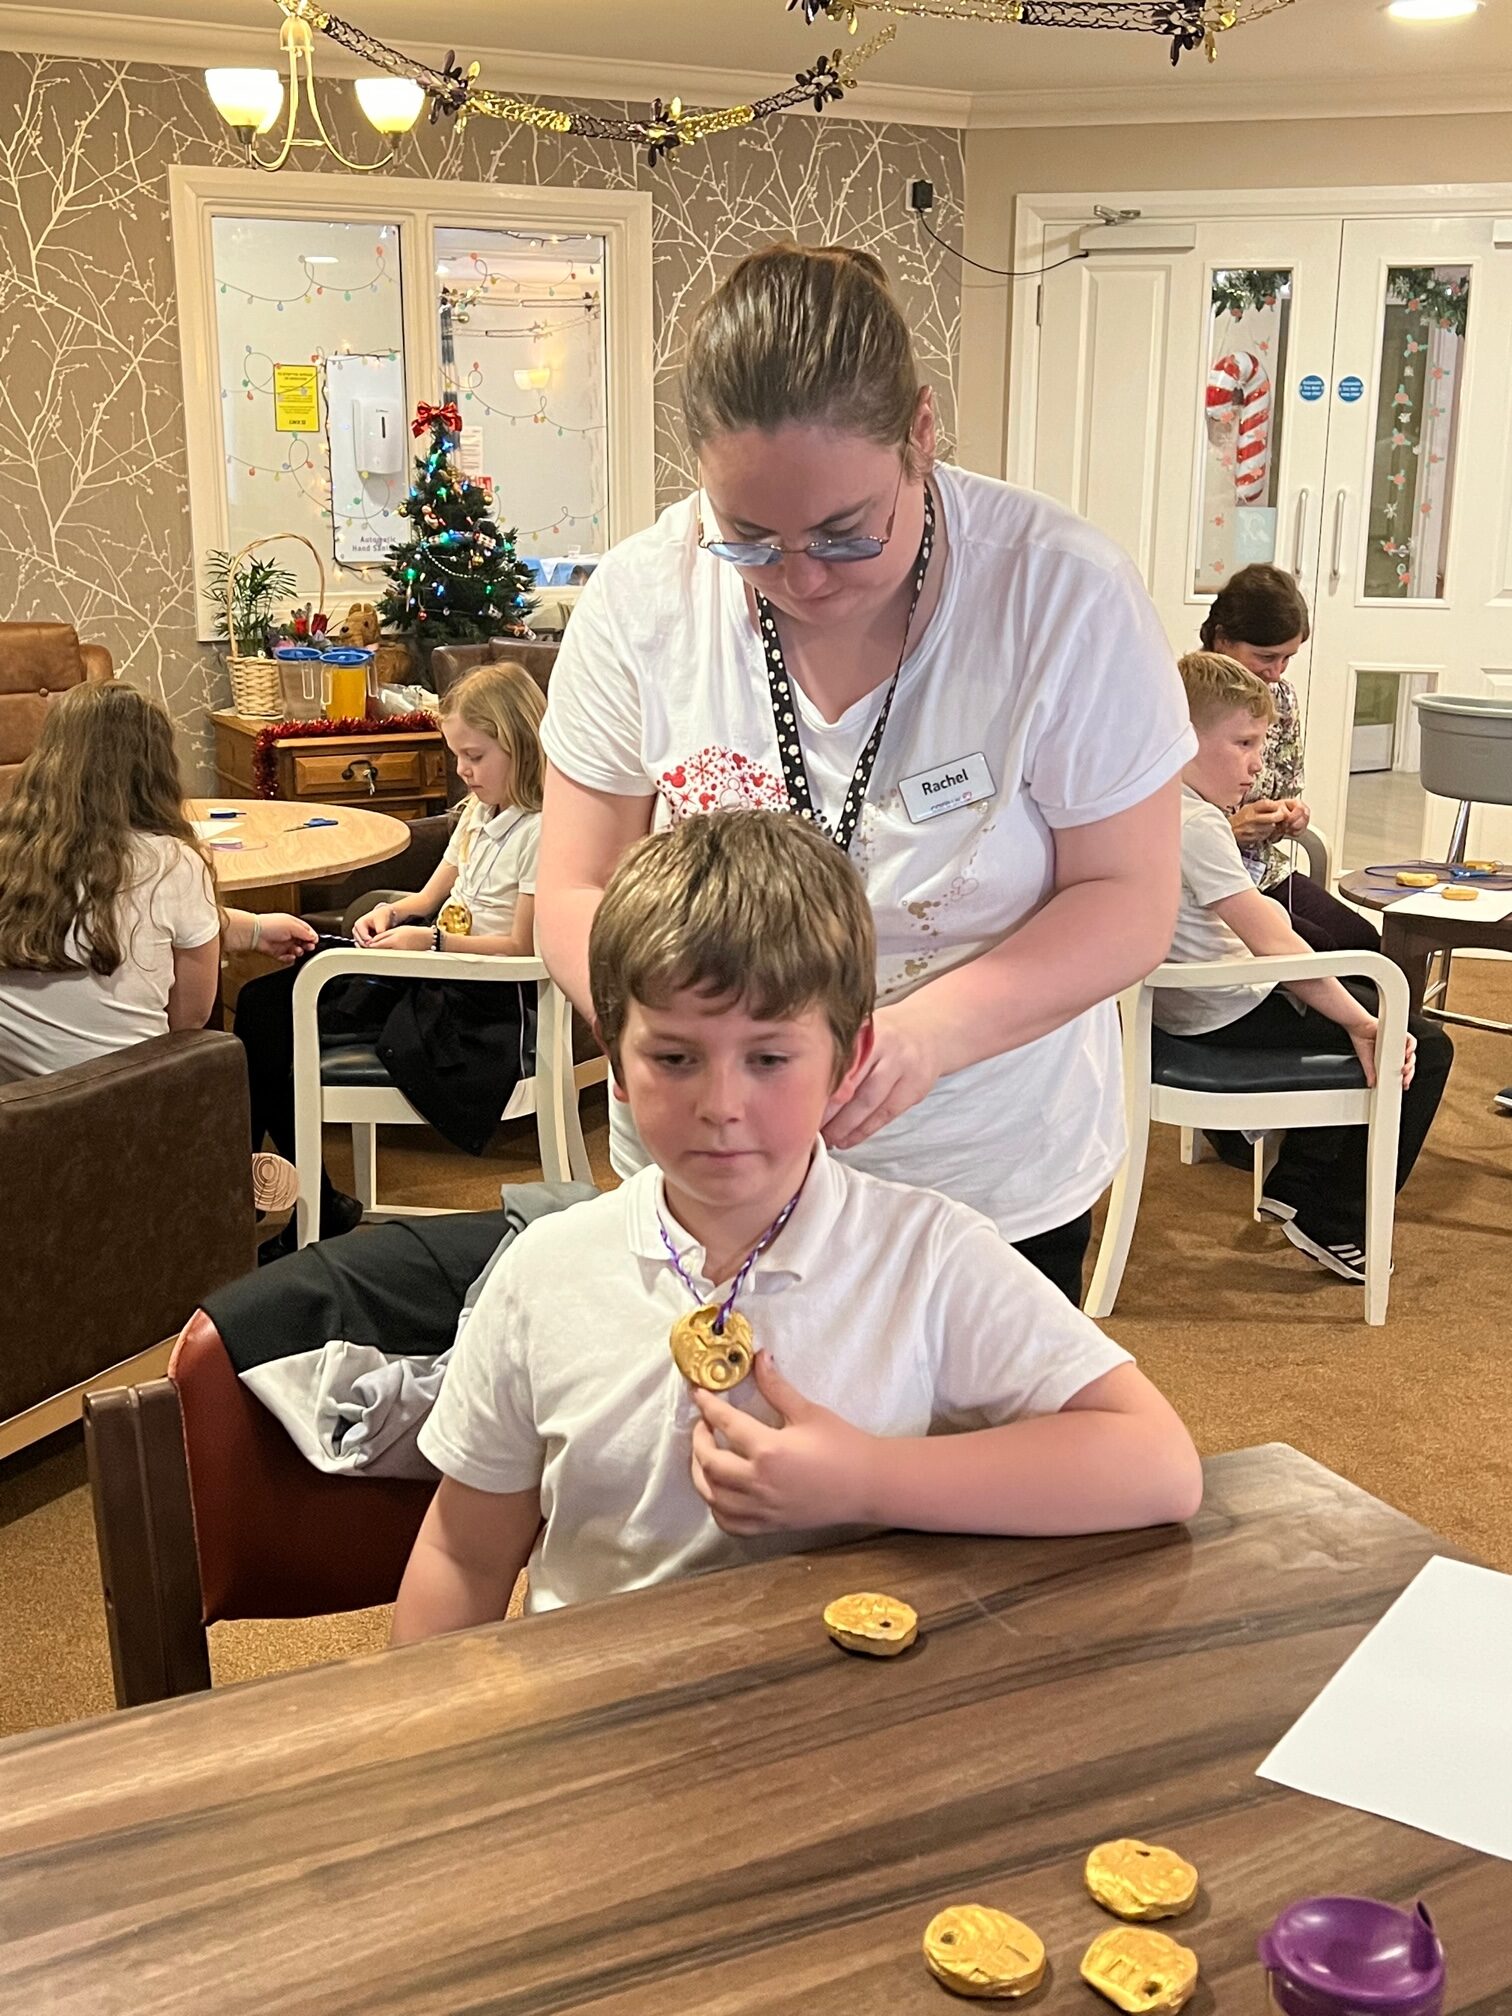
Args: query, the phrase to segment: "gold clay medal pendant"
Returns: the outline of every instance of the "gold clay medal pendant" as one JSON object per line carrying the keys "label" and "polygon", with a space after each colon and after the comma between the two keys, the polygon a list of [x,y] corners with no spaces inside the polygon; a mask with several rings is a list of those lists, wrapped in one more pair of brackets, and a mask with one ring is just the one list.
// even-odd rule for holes
{"label": "gold clay medal pendant", "polygon": [[464,937],[471,935],[473,922],[472,913],[467,903],[454,896],[444,903],[437,916],[436,922],[444,934]]}
{"label": "gold clay medal pendant", "polygon": [[722,1313],[718,1305],[710,1303],[677,1319],[670,1333],[671,1352],[679,1370],[692,1385],[715,1392],[725,1392],[741,1382],[751,1371],[755,1347],[750,1325],[746,1318],[733,1310],[725,1314],[722,1335],[717,1328]]}
{"label": "gold clay medal pendant", "polygon": [[674,1321],[669,1340],[672,1356],[681,1374],[694,1386],[717,1393],[727,1393],[751,1373],[756,1347],[750,1323],[733,1305],[757,1257],[777,1238],[795,1208],[801,1191],[793,1196],[749,1254],[736,1275],[730,1291],[722,1303],[704,1303],[693,1280],[686,1271],[665,1224],[658,1219],[661,1239],[674,1269],[701,1306]]}
{"label": "gold clay medal pendant", "polygon": [[1195,1901],[1199,1881],[1197,1868],[1172,1850],[1130,1837],[1099,1844],[1088,1855],[1083,1875],[1089,1893],[1100,1905],[1122,1919],[1137,1921],[1176,1917],[1187,1911]]}

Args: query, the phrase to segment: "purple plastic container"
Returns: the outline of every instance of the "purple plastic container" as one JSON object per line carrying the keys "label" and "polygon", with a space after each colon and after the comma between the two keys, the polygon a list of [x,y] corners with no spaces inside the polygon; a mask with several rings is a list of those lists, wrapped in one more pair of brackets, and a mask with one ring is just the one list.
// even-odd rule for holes
{"label": "purple plastic container", "polygon": [[1280,2016],[1441,2016],[1445,1978],[1443,1950],[1426,1907],[1420,1902],[1413,1913],[1374,1899],[1337,1896],[1302,1899],[1285,1910],[1259,1941],[1259,1954],[1268,1974],[1269,2008]]}

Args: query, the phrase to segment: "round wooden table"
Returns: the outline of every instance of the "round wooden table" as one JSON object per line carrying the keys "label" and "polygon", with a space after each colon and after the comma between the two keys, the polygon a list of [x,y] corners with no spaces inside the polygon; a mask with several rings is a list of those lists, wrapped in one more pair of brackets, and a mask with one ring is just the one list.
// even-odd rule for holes
{"label": "round wooden table", "polygon": [[[185,801],[189,819],[209,823],[211,812],[235,812],[236,818],[216,819],[205,837],[221,893],[225,896],[251,890],[332,878],[402,853],[409,844],[410,828],[405,821],[377,812],[353,807],[258,799],[210,798]],[[312,818],[329,819],[334,824],[310,827],[306,822]],[[220,840],[244,842],[242,847],[214,844]]]}
{"label": "round wooden table", "polygon": [[[1434,953],[1468,949],[1489,949],[1512,953],[1512,915],[1495,922],[1478,913],[1477,903],[1466,903],[1441,916],[1399,915],[1394,907],[1409,897],[1429,892],[1401,887],[1388,877],[1357,870],[1339,878],[1339,894],[1361,907],[1382,913],[1382,950],[1408,977],[1411,1012],[1423,1010],[1429,964]],[[1512,1034],[1512,1025],[1439,1011],[1443,1020]],[[1506,878],[1498,875],[1493,884],[1499,890],[1505,890]],[[1442,884],[1452,880],[1446,871],[1439,876]],[[1477,881],[1463,886],[1481,888]]]}

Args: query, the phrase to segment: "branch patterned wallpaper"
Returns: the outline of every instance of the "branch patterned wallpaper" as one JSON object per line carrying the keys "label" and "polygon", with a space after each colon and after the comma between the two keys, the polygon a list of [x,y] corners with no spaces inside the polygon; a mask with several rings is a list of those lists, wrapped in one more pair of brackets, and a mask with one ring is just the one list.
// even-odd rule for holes
{"label": "branch patterned wallpaper", "polygon": [[[229,691],[217,653],[196,642],[181,383],[166,170],[176,162],[239,166],[196,70],[0,54],[0,619],[63,618],[112,651],[119,674],[166,700],[197,779],[209,778],[206,707],[226,705]],[[920,174],[934,182],[945,219],[957,213],[965,175],[958,133],[828,117],[793,117],[710,140],[652,171],[638,152],[618,145],[473,123],[464,133],[422,125],[408,155],[413,171],[441,179],[650,189],[653,193],[657,375],[656,483],[659,504],[683,494],[691,477],[676,410],[676,375],[691,313],[742,251],[780,236],[867,246],[884,259],[910,319],[949,441],[953,426],[960,301],[956,263],[914,229],[903,210],[906,180]],[[371,134],[346,133],[355,153],[370,153]]]}

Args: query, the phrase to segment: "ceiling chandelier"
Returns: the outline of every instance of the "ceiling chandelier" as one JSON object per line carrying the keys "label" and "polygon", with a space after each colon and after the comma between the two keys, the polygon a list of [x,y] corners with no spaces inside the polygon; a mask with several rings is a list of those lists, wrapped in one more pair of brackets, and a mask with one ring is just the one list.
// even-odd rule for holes
{"label": "ceiling chandelier", "polygon": [[[785,88],[745,105],[686,111],[679,97],[656,100],[647,118],[615,118],[562,110],[476,84],[480,64],[460,65],[450,50],[440,65],[428,65],[382,43],[310,0],[278,0],[283,19],[279,44],[286,57],[288,85],[274,69],[210,69],[204,73],[213,102],[241,140],[248,164],[271,170],[282,168],[294,148],[322,148],[349,171],[370,172],[393,165],[402,136],[412,130],[428,98],[430,124],[451,117],[461,127],[471,117],[487,117],[520,127],[630,143],[645,149],[647,162],[654,167],[680,147],[808,105],[821,113],[854,86],[856,70],[897,34],[890,22],[864,42],[824,53]],[[336,145],[321,114],[315,79],[314,36],[317,32],[371,66],[373,74],[356,79],[357,101],[367,121],[390,142],[387,152],[372,162],[353,160]],[[258,150],[257,143],[285,114],[283,135],[272,156]],[[314,136],[298,133],[301,106],[307,106]],[[852,35],[857,31],[853,8],[848,11]],[[828,10],[816,5],[810,19]]]}
{"label": "ceiling chandelier", "polygon": [[799,8],[809,24],[822,17],[846,22],[851,34],[856,34],[861,13],[874,11],[897,17],[931,18],[1015,25],[1129,31],[1159,35],[1168,41],[1173,66],[1186,51],[1202,47],[1213,62],[1219,35],[1294,4],[1294,0],[786,0],[789,11]]}

